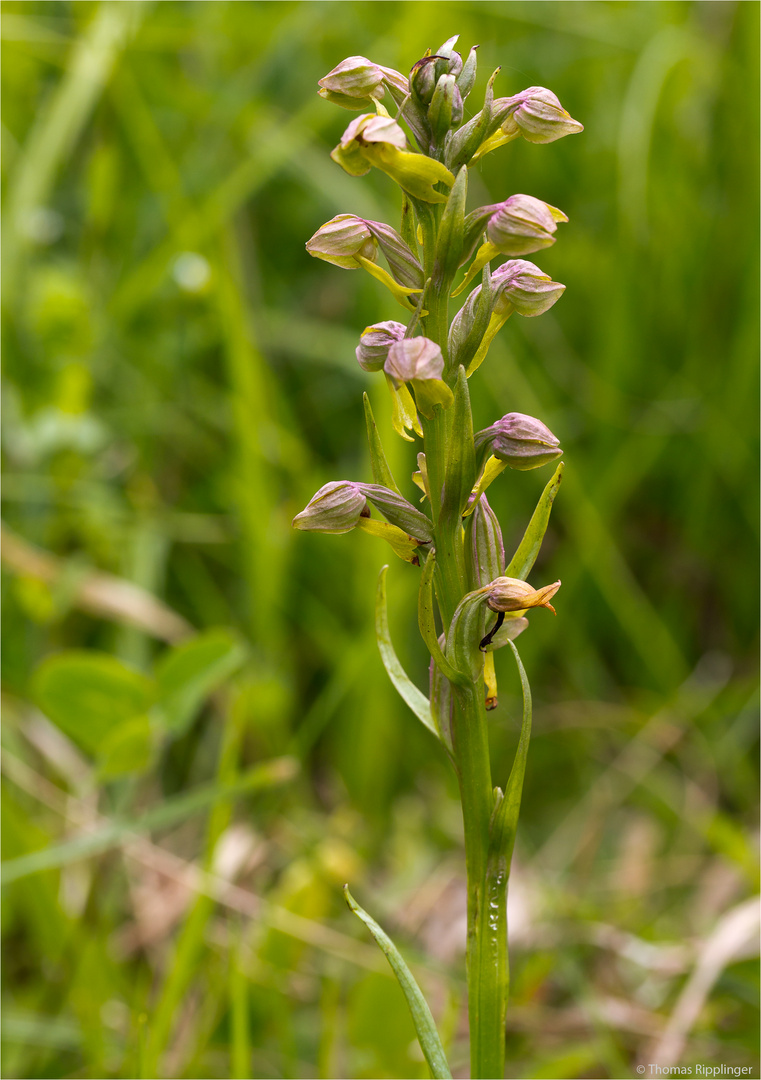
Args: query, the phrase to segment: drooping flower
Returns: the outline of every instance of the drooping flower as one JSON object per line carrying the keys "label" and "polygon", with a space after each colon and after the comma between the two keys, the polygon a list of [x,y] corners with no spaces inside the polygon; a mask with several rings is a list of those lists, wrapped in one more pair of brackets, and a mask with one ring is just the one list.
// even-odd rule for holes
{"label": "drooping flower", "polygon": [[392,69],[376,64],[362,56],[351,56],[344,60],[318,81],[320,96],[345,108],[356,111],[362,111],[373,107],[375,102],[382,99],[387,88],[398,104],[409,92],[408,80],[400,73]]}
{"label": "drooping flower", "polygon": [[513,469],[524,471],[543,466],[563,455],[559,441],[541,421],[525,414],[513,412],[505,415],[489,427],[477,433],[474,438],[476,449],[486,447],[490,453]]}
{"label": "drooping flower", "polygon": [[397,122],[388,116],[378,113],[359,116],[348,126],[339,143],[331,153],[331,157],[352,176],[363,176],[374,166],[385,172],[411,195],[427,202],[446,202],[446,196],[433,187],[439,182],[450,188],[454,182],[454,177],[442,163],[425,155],[408,152],[405,133]]}

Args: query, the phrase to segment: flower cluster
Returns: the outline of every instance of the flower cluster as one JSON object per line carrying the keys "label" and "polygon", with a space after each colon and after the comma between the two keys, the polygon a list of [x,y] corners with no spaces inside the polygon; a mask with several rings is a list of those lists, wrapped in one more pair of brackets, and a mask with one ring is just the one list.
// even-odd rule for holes
{"label": "flower cluster", "polygon": [[[525,610],[548,604],[559,583],[535,590],[524,581],[535,557],[507,565],[500,526],[484,490],[506,468],[523,471],[546,465],[562,457],[559,440],[541,420],[513,411],[473,435],[466,381],[484,361],[494,338],[510,316],[537,317],[555,304],[566,288],[525,257],[555,245],[558,225],[569,220],[563,211],[537,197],[521,193],[466,211],[468,169],[484,155],[519,137],[539,145],[582,130],[549,89],[534,86],[508,97],[494,97],[495,72],[488,81],[482,106],[464,123],[464,103],[476,87],[477,49],[460,55],[455,36],[414,63],[408,76],[360,55],[346,58],[318,82],[322,98],[360,114],[351,120],[330,156],[349,176],[360,177],[377,168],[401,188],[403,206],[401,230],[351,213],[340,213],[320,227],[306,244],[309,254],[342,269],[363,269],[385,286],[408,314],[407,322],[383,319],[363,329],[356,350],[357,363],[368,374],[382,373],[393,400],[393,426],[406,440],[424,439],[414,479],[423,492],[423,511],[403,498],[390,473],[368,402],[366,410],[375,484],[341,481],[325,484],[293,522],[296,528],[338,534],[358,528],[387,540],[398,555],[411,562],[447,559],[442,548],[462,547],[460,607],[467,601],[483,624],[485,604],[499,615],[499,626],[488,636],[488,652],[518,635],[526,626]],[[448,327],[447,301],[469,288],[468,296]],[[440,612],[442,624],[467,625],[448,604]],[[441,671],[432,681],[443,695]],[[470,667],[483,661],[469,654]],[[371,517],[370,505],[382,518]]]}

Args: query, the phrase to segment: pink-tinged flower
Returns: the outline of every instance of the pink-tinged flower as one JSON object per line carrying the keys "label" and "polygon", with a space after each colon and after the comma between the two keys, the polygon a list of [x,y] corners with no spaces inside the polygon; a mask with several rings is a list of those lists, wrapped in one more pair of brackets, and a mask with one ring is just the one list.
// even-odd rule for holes
{"label": "pink-tinged flower", "polygon": [[362,333],[359,344],[356,350],[356,357],[360,367],[369,372],[379,371],[383,368],[390,348],[404,337],[406,328],[404,324],[390,320],[374,324],[366,328]]}
{"label": "pink-tinged flower", "polygon": [[343,268],[356,269],[360,266],[356,257],[360,256],[374,262],[376,261],[378,244],[366,222],[357,216],[349,214],[340,214],[321,226],[306,244],[306,250],[313,256]]}
{"label": "pink-tinged flower", "polygon": [[526,317],[536,316],[551,308],[565,290],[565,285],[555,282],[534,264],[525,260],[512,260],[505,263],[495,271],[491,278],[493,294],[495,298],[494,311],[498,314],[514,310]]}
{"label": "pink-tinged flower", "polygon": [[374,102],[383,98],[387,88],[398,104],[409,92],[408,81],[401,73],[374,63],[363,56],[353,56],[345,59],[318,82],[321,97],[350,110],[362,111],[373,107]]}
{"label": "pink-tinged flower", "polygon": [[558,222],[567,222],[567,217],[562,211],[532,196],[517,193],[496,206],[486,225],[487,240],[497,252],[508,255],[517,256],[530,253],[552,245]]}
{"label": "pink-tinged flower", "polygon": [[440,346],[426,337],[419,336],[395,342],[390,348],[383,368],[397,386],[402,383],[423,380],[441,380],[444,367],[444,361]]}
{"label": "pink-tinged flower", "polygon": [[509,99],[500,99],[494,102],[494,113],[502,105],[510,105],[508,114],[501,124],[502,133],[510,137],[521,136],[528,141],[534,143],[549,143],[566,135],[583,131],[583,125],[571,117],[553,92],[543,87],[530,87]]}
{"label": "pink-tinged flower", "polygon": [[477,433],[474,439],[476,448],[487,447],[490,453],[513,469],[524,471],[543,466],[563,455],[559,441],[549,429],[538,419],[521,413],[508,413],[489,427]]}

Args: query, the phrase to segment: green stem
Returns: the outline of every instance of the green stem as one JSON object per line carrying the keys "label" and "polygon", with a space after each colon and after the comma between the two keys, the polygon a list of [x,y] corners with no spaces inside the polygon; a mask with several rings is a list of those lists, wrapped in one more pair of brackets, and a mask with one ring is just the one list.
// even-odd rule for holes
{"label": "green stem", "polygon": [[[467,961],[468,1002],[471,1049],[471,1078],[503,1078],[505,1061],[506,961],[506,875],[490,855],[490,824],[494,803],[483,678],[455,690],[452,729],[454,758],[458,776],[463,816],[468,902]],[[443,626],[446,631],[463,596],[478,586],[468,578],[461,520],[441,514],[441,494],[447,475],[450,442],[453,435],[450,414],[436,407],[432,419],[424,421],[424,441],[431,496],[436,556],[436,592]],[[433,260],[441,208],[431,207],[418,212],[423,234],[423,247],[426,279],[431,279],[425,298],[426,315],[422,331],[440,346],[446,362],[447,352],[449,283],[433,281]]]}

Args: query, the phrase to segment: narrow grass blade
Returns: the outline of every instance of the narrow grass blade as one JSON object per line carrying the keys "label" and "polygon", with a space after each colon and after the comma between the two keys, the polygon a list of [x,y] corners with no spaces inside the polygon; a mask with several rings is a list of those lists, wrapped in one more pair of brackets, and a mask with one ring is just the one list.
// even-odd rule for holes
{"label": "narrow grass blade", "polygon": [[387,959],[407,1000],[420,1045],[426,1060],[431,1076],[436,1079],[451,1080],[451,1072],[430,1010],[419,987],[402,957],[391,940],[377,923],[358,905],[345,885],[343,891],[349,908],[368,928]]}
{"label": "narrow grass blade", "polygon": [[506,576],[526,580],[537,558],[548,524],[553,502],[562,481],[564,466],[562,460],[542,493],[522,539],[511,561],[504,572]]}
{"label": "narrow grass blade", "polygon": [[388,622],[386,594],[386,577],[388,566],[384,566],[379,575],[376,599],[376,637],[384,666],[396,690],[420,721],[439,739],[439,734],[436,728],[432,715],[429,701],[407,676],[400,663],[391,642]]}
{"label": "narrow grass blade", "polygon": [[298,766],[294,758],[278,758],[255,767],[231,783],[202,785],[189,792],[169,799],[134,819],[109,821],[92,832],[68,841],[12,859],[1,865],[2,884],[6,885],[38,872],[63,866],[78,860],[96,855],[116,846],[129,835],[149,832],[155,829],[169,827],[218,802],[287,782],[295,776]]}

